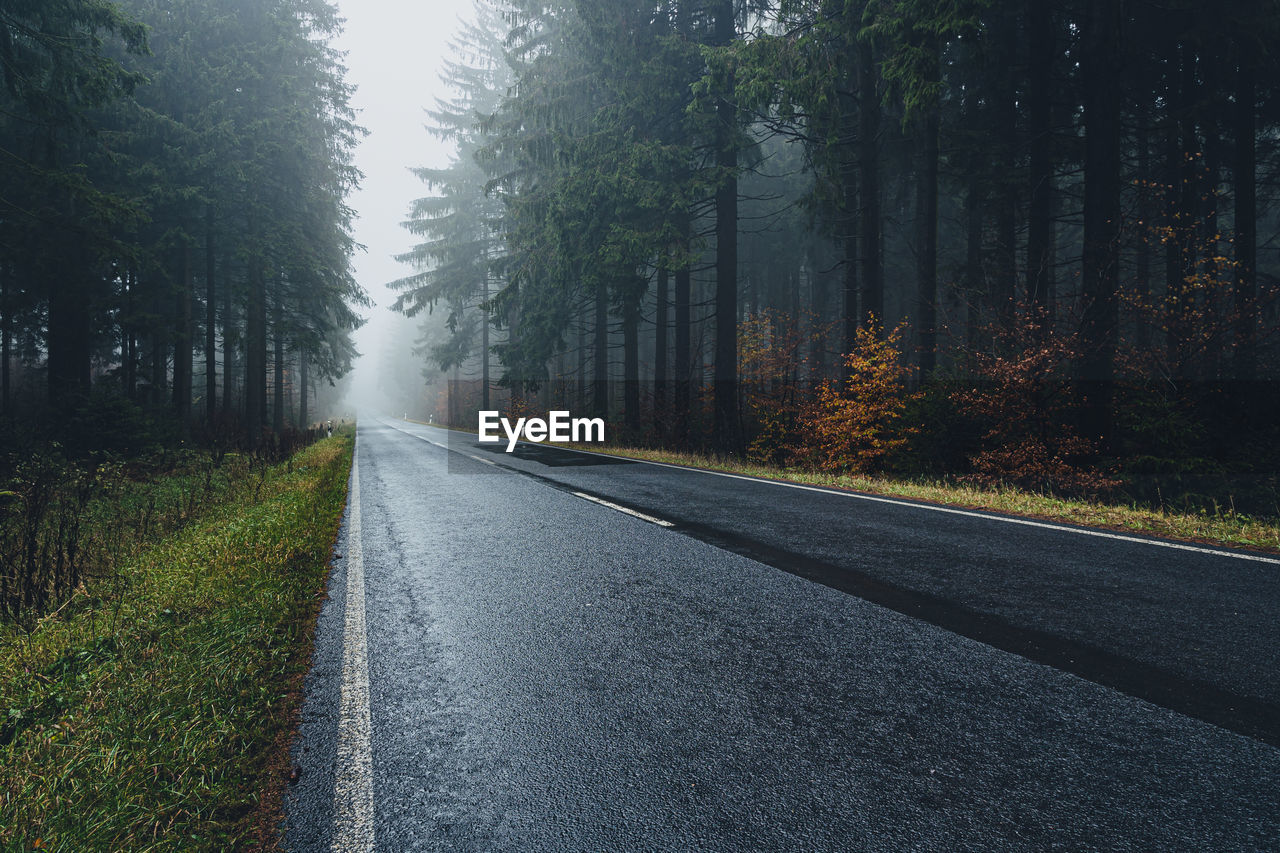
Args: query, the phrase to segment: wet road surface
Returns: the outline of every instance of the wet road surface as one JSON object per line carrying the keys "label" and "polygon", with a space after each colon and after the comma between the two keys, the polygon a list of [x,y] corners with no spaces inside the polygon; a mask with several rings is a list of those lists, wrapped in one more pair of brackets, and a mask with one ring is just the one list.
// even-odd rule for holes
{"label": "wet road surface", "polygon": [[[454,434],[403,422],[367,421],[360,426],[353,491],[324,610],[295,759],[303,774],[288,796],[286,843],[291,850],[643,850],[1280,849],[1280,753],[1275,744],[1280,565],[1125,541],[534,447],[510,455]],[[368,717],[359,723],[362,672]]]}

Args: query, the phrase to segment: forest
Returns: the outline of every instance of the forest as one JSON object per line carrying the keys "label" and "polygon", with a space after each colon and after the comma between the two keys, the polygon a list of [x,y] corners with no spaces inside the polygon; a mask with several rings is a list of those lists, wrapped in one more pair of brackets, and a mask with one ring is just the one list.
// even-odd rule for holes
{"label": "forest", "polygon": [[319,0],[0,0],[0,457],[0,618],[36,619],[82,595],[118,595],[134,550],[183,528],[212,507],[259,494],[272,462],[285,462],[301,444],[320,435],[314,421],[332,416],[356,354],[352,334],[363,321],[356,311],[370,301],[352,274],[352,217],[346,198],[360,179],[352,154],[360,137],[340,56],[330,44],[341,23],[334,4]]}
{"label": "forest", "polygon": [[324,0],[3,0],[0,4],[0,276],[0,414],[8,441],[33,432],[85,451],[139,452],[147,446],[195,437],[249,445],[308,424],[316,410],[315,396],[348,371],[355,353],[350,335],[362,322],[354,310],[368,300],[350,272],[353,243],[346,197],[358,179],[351,155],[359,136],[340,57],[327,41],[340,25],[335,7]]}
{"label": "forest", "polygon": [[1212,506],[1229,501],[1274,516],[1280,421],[1277,250],[1278,4],[1269,1],[1207,4],[1178,0],[954,0],[674,0],[670,2],[481,0],[444,66],[452,93],[429,110],[429,131],[457,145],[449,167],[416,169],[426,189],[404,224],[413,237],[395,308],[421,321],[415,346],[427,384],[414,401],[420,416],[473,426],[476,408],[571,409],[609,418],[611,441],[825,469],[965,479],[1042,491]]}

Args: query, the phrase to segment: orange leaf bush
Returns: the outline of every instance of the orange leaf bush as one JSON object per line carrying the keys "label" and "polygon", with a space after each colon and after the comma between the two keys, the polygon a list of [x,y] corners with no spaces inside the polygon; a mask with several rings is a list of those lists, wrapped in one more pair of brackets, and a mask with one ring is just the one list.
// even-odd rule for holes
{"label": "orange leaf bush", "polygon": [[971,472],[961,479],[983,486],[1011,485],[1033,491],[1058,491],[1094,496],[1111,491],[1121,484],[1097,469],[1098,446],[1078,434],[1073,425],[1079,404],[1069,377],[1071,360],[1078,355],[1076,335],[1064,336],[1046,327],[1047,318],[1021,309],[1012,328],[994,330],[995,353],[976,352],[972,357],[977,386],[953,393],[952,398],[963,414],[983,424],[982,449],[970,457]]}
{"label": "orange leaf bush", "polygon": [[869,473],[883,469],[889,456],[905,445],[914,428],[903,424],[904,411],[915,395],[907,391],[910,368],[903,359],[901,346],[903,327],[899,326],[882,338],[875,324],[857,330],[853,351],[844,356],[845,380],[839,383],[827,380],[819,388],[813,400],[803,407],[798,421],[803,442],[794,448],[795,460],[825,471]]}

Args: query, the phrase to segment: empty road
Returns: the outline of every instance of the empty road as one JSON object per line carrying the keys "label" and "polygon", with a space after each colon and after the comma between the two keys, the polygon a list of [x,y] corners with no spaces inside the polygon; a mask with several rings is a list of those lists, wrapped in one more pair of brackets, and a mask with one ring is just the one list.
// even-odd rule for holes
{"label": "empty road", "polygon": [[527,445],[510,454],[455,433],[398,421],[365,420],[360,423],[351,495],[324,607],[294,760],[302,774],[287,794],[286,846],[292,850],[1164,850],[1280,850],[1280,560],[817,489],[801,488]]}

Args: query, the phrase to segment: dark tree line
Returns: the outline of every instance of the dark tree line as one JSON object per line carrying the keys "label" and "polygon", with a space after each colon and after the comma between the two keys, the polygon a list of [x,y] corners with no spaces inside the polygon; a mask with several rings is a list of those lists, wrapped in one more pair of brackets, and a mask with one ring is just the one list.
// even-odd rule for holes
{"label": "dark tree line", "polygon": [[0,256],[3,413],[34,413],[37,383],[51,411],[63,414],[85,404],[91,394],[114,393],[143,406],[169,408],[181,423],[241,425],[252,442],[266,426],[278,431],[308,422],[311,386],[346,373],[354,355],[350,334],[361,322],[351,307],[366,300],[351,276],[350,212],[344,200],[358,178],[350,154],[358,136],[341,62],[327,42],[341,23],[327,0],[4,0],[0,4]]}
{"label": "dark tree line", "polygon": [[798,378],[813,385],[842,378],[841,363],[867,327],[882,335],[902,320],[913,386],[927,389],[986,379],[978,355],[1013,359],[1040,347],[1060,351],[1073,396],[1072,423],[1101,457],[1201,454],[1172,446],[1215,432],[1228,409],[1254,427],[1276,410],[1272,383],[1277,379],[1277,130],[1280,126],[1280,63],[1271,47],[1280,29],[1280,3],[1196,3],[1185,0],[1033,0],[1022,2],[895,0],[487,1],[459,48],[452,78],[465,106],[436,119],[462,140],[455,167],[429,175],[435,197],[417,207],[408,226],[456,249],[447,229],[467,218],[485,249],[464,272],[422,247],[409,255],[419,272],[399,282],[404,306],[450,305],[449,335],[433,331],[438,366],[484,365],[486,394],[491,356],[502,365],[501,382],[520,395],[567,379],[570,402],[616,418],[634,437],[739,452],[759,429],[740,400],[742,323],[766,310],[784,313],[813,341]]}

